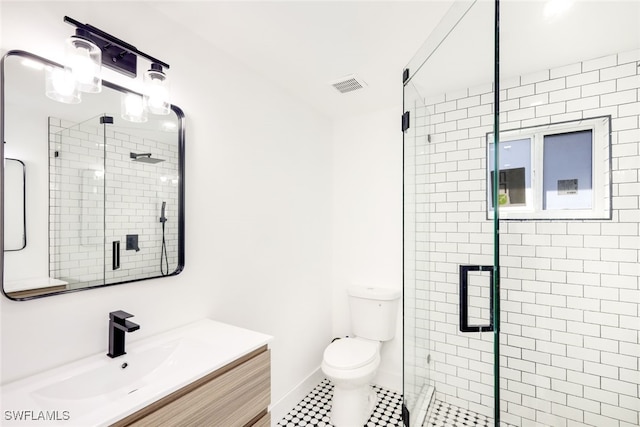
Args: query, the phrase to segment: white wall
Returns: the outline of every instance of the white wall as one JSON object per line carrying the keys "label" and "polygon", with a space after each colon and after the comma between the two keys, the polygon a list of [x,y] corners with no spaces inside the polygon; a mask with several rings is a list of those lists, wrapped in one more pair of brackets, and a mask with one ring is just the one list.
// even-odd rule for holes
{"label": "white wall", "polygon": [[[377,112],[344,119],[334,123],[333,140],[333,210],[332,215],[334,232],[333,253],[333,336],[349,335],[351,331],[346,288],[351,285],[376,286],[402,289],[402,133],[400,129],[401,106]],[[398,391],[402,390],[402,313],[400,300],[399,306],[396,337],[383,346],[382,361],[376,383]],[[398,83],[398,94],[401,95],[401,87]]]}
{"label": "white wall", "polygon": [[133,313],[141,329],[127,337],[130,342],[206,316],[273,335],[272,401],[276,401],[319,366],[324,347],[331,336],[330,246],[331,242],[331,142],[330,123],[221,52],[206,45],[184,28],[165,28],[163,18],[147,4],[119,2],[104,6],[94,2],[44,3],[1,2],[2,49],[23,49],[59,61],[64,39],[72,33],[72,28],[61,20],[65,14],[105,30],[170,63],[174,103],[184,109],[187,119],[186,164],[186,267],[179,276],[23,302],[0,298],[1,326],[2,383],[105,350],[107,342],[107,312],[120,309]]}
{"label": "white wall", "polygon": [[[25,164],[26,175],[25,180],[25,205],[31,208],[26,210],[26,223],[27,245],[22,251],[5,252],[4,257],[7,264],[4,268],[4,278],[11,280],[29,279],[35,277],[48,278],[48,205],[46,196],[48,192],[48,171],[47,167],[39,168],[32,167],[36,164],[48,165],[47,120],[44,116],[42,126],[33,126],[26,114],[23,106],[17,106],[13,112],[5,111],[5,120],[10,120],[14,128],[21,129],[22,139],[12,133],[10,129],[5,128],[4,140],[8,142],[4,145],[5,157],[21,159]],[[37,150],[36,140],[44,141],[42,150]],[[46,197],[37,197],[42,194]]]}

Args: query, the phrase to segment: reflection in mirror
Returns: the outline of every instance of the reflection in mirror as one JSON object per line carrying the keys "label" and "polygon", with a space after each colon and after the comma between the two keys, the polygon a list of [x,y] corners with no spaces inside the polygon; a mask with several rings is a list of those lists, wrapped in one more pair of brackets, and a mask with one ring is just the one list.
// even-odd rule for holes
{"label": "reflection in mirror", "polygon": [[[27,53],[12,51],[3,58],[4,88],[3,112],[4,157],[23,159],[30,173],[26,186],[26,226],[29,231],[29,245],[20,252],[4,252],[3,291],[9,298],[22,299],[178,274],[184,265],[184,183],[182,178],[184,161],[183,113],[174,105],[169,116],[148,115],[146,122],[132,122],[123,118],[121,99],[130,92],[106,81],[100,94],[83,94],[81,103],[73,105],[57,102],[45,96],[46,69],[57,65]],[[15,208],[15,201],[7,196],[9,181],[5,181],[5,216]]]}
{"label": "reflection in mirror", "polygon": [[16,251],[23,250],[26,246],[25,193],[26,168],[23,162],[19,160],[10,158],[5,158],[4,165],[4,178],[5,182],[4,193],[5,206],[4,219],[4,251]]}

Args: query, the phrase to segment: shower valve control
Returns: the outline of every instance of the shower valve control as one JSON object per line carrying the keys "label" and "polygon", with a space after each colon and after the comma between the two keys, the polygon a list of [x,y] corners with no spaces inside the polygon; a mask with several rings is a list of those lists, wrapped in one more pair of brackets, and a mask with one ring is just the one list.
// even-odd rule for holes
{"label": "shower valve control", "polygon": [[130,235],[126,235],[126,250],[135,250],[136,252],[140,251],[140,249],[138,243],[138,236],[137,234],[134,234]]}

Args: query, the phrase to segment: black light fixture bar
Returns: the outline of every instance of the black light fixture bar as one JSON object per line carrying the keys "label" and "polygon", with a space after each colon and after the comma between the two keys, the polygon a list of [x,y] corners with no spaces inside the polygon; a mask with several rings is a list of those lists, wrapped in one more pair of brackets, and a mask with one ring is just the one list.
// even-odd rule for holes
{"label": "black light fixture bar", "polygon": [[140,51],[134,46],[115,37],[99,29],[88,24],[83,24],[72,18],[65,16],[63,21],[77,27],[76,33],[81,37],[89,39],[99,47],[102,51],[102,64],[107,67],[134,78],[137,76],[137,55],[145,58],[153,64],[158,64],[162,67],[167,68],[171,68],[168,64]]}

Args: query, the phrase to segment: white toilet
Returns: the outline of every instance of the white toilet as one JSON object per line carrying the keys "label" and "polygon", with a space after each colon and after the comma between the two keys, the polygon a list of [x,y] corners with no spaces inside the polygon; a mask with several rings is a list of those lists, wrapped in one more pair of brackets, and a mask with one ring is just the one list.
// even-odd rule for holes
{"label": "white toilet", "polygon": [[334,385],[331,415],[331,423],[336,427],[362,427],[368,420],[376,404],[376,394],[370,384],[380,364],[380,349],[383,341],[391,340],[395,334],[398,303],[400,291],[386,288],[350,287],[348,291],[351,315],[352,331],[355,336],[336,340],[325,349],[321,367],[324,374]]}

